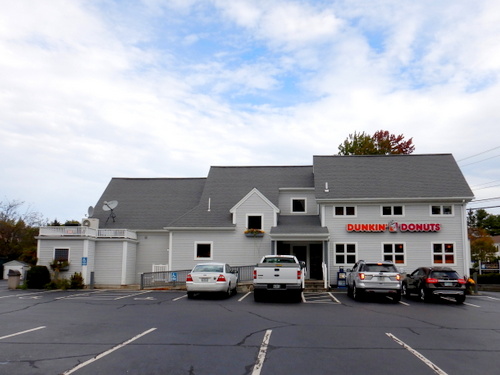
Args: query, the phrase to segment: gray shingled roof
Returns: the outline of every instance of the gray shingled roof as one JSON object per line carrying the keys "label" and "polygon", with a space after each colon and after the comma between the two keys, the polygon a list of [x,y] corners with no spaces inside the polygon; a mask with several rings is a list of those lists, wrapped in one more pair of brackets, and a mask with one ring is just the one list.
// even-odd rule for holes
{"label": "gray shingled roof", "polygon": [[[381,155],[359,156],[314,156],[315,191],[317,199],[333,200],[346,199],[375,199],[454,198],[469,200],[473,198],[473,194],[455,160],[451,154],[422,154],[420,155]],[[325,192],[325,182],[328,182],[329,192]]]}
{"label": "gray shingled roof", "polygon": [[[113,178],[96,204],[93,217],[99,218],[101,227],[106,228],[151,229],[163,229],[168,223],[177,218],[198,204],[206,179],[202,178]],[[115,222],[111,219],[105,224],[110,212],[102,210],[103,202],[113,200],[118,201],[118,205],[114,211],[116,216]]]}
{"label": "gray shingled roof", "polygon": [[[278,208],[279,188],[313,188],[313,179],[312,166],[263,166],[261,167],[212,167],[207,178],[199,206],[170,224],[169,227],[233,227],[230,209],[255,187]],[[208,211],[208,203],[210,197],[210,211]]]}
{"label": "gray shingled roof", "polygon": [[290,215],[288,216],[280,216],[278,220],[278,226],[271,228],[271,235],[280,234],[329,234],[328,228],[324,227],[321,227],[320,219],[319,216],[305,215],[296,216],[294,215]]}

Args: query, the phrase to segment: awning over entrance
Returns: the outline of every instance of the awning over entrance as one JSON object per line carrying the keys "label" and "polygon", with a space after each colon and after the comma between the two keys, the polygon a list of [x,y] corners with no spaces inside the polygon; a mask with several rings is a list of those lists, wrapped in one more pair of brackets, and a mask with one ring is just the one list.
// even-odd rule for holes
{"label": "awning over entrance", "polygon": [[294,215],[289,216],[280,216],[278,219],[278,224],[276,227],[272,227],[270,233],[271,240],[299,240],[322,241],[328,241],[330,236],[328,228],[321,226],[319,216],[305,215],[296,216]]}

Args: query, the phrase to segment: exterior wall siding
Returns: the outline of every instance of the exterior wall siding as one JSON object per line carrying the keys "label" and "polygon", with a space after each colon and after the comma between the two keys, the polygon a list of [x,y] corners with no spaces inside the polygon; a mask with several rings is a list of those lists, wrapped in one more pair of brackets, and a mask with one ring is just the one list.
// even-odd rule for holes
{"label": "exterior wall siding", "polygon": [[70,265],[69,270],[60,274],[61,277],[67,278],[75,272],[81,272],[81,258],[83,255],[84,240],[80,239],[66,239],[62,240],[54,239],[50,239],[46,240],[39,240],[40,248],[38,251],[38,260],[37,265],[47,266],[48,269],[51,270],[50,265],[54,258],[54,248],[69,248],[69,259]]}
{"label": "exterior wall siding", "polygon": [[99,241],[96,246],[95,267],[95,284],[100,285],[121,285],[122,255],[123,255],[122,246],[123,241]]}
{"label": "exterior wall siding", "polygon": [[170,234],[166,232],[156,233],[145,232],[141,233],[137,233],[138,237],[136,267],[135,283],[140,283],[140,274],[146,272],[152,272],[152,264],[160,264],[164,265],[168,264],[169,260],[168,248],[169,244],[169,238]]}
{"label": "exterior wall siding", "polygon": [[[204,261],[225,262],[233,266],[248,265],[256,264],[264,255],[268,254],[272,251],[270,238],[268,234],[275,221],[275,214],[272,208],[268,205],[257,195],[252,195],[239,208],[235,214],[235,219],[236,223],[234,231],[177,231],[172,233],[172,269],[190,269],[196,264]],[[247,215],[263,215],[262,228],[265,232],[264,237],[246,237],[244,233],[247,223]],[[212,259],[208,260],[195,258],[195,243],[202,242],[212,243]]]}
{"label": "exterior wall siding", "polygon": [[[280,215],[294,215],[298,214],[303,215],[318,215],[319,207],[316,201],[315,195],[314,191],[286,191],[284,192],[280,192],[279,197],[279,203]],[[306,213],[292,213],[292,199],[306,199]]]}
{"label": "exterior wall siding", "polygon": [[[402,204],[394,203],[393,205],[401,205],[405,207],[403,216],[381,216],[381,204],[356,205],[356,216],[334,216],[334,205],[325,206],[325,221],[332,237],[329,244],[330,260],[329,266],[331,282],[335,285],[339,268],[350,268],[354,264],[337,264],[335,257],[335,243],[355,243],[357,252],[356,260],[378,261],[383,260],[383,243],[403,243],[405,248],[405,260],[404,264],[398,264],[398,268],[403,272],[411,272],[419,266],[433,266],[433,243],[453,243],[455,250],[455,262],[451,264],[443,264],[453,268],[463,275],[468,273],[468,269],[464,269],[464,251],[467,247],[463,240],[463,222],[461,205],[454,205],[454,215],[430,216],[430,204]],[[378,233],[369,233],[349,232],[345,229],[347,224],[387,224],[392,220],[401,223],[438,223],[442,226],[440,232],[401,232],[391,233],[387,231]]]}

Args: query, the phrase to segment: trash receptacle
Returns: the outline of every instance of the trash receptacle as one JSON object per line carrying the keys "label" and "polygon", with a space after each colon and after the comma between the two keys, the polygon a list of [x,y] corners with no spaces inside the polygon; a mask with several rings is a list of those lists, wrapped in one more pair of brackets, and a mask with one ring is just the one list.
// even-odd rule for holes
{"label": "trash receptacle", "polygon": [[21,271],[15,270],[10,269],[8,272],[8,289],[16,289],[20,284]]}

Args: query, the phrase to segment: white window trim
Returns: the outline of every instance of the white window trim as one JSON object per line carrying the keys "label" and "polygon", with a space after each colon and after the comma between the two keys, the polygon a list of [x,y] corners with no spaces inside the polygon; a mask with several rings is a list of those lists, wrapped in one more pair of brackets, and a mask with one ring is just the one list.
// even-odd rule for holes
{"label": "white window trim", "polygon": [[[380,216],[383,217],[394,217],[398,218],[405,217],[405,206],[403,205],[381,205],[380,208]],[[402,207],[402,215],[395,215],[394,212],[394,207]],[[391,207],[391,214],[389,215],[384,215],[383,212],[383,208],[386,207]]]}
{"label": "white window trim", "polygon": [[[436,241],[431,243],[431,264],[434,266],[439,266],[443,267],[450,266],[457,266],[457,249],[456,242],[452,241]],[[452,263],[444,263],[446,262],[440,263],[434,263],[434,245],[437,244],[444,245],[448,244],[452,244],[453,246],[453,254],[454,262]],[[445,255],[444,251],[442,254]],[[445,260],[444,258],[443,261]]]}
{"label": "white window trim", "polygon": [[384,245],[391,245],[402,244],[404,248],[403,254],[404,258],[404,262],[402,263],[396,263],[395,260],[395,256],[396,254],[394,250],[395,250],[393,245],[393,251],[391,254],[393,255],[394,263],[395,267],[400,267],[407,266],[407,256],[408,258],[407,250],[407,246],[406,242],[402,241],[396,241],[392,242],[382,242],[381,245],[381,261],[384,261],[384,257],[386,253],[384,251]]}
{"label": "white window trim", "polygon": [[71,261],[71,249],[70,247],[66,247],[58,246],[53,248],[52,260],[55,260],[55,253],[56,249],[63,250],[68,250],[68,263],[72,262]]}
{"label": "white window trim", "polygon": [[[248,220],[250,216],[260,216],[261,218],[261,230],[264,230],[264,214],[260,213],[254,213],[256,214],[251,213],[247,213],[246,215],[245,226],[246,229],[250,229],[248,226]],[[257,228],[252,228],[255,229]]]}
{"label": "white window trim", "polygon": [[[429,207],[429,213],[431,217],[454,217],[455,215],[455,209],[453,204],[431,204]],[[443,214],[443,207],[446,206],[450,206],[452,210],[452,213],[450,214]],[[432,211],[432,207],[435,207],[438,206],[440,207],[441,214],[433,214]]]}
{"label": "white window trim", "polygon": [[[356,205],[333,205],[333,217],[352,218],[358,217],[357,216],[358,210]],[[353,215],[347,215],[345,214],[346,210],[345,211],[346,207],[354,207],[355,214]],[[344,209],[344,214],[342,215],[337,215],[335,212],[336,207],[343,207]]]}
{"label": "white window trim", "polygon": [[[333,261],[335,266],[354,266],[359,259],[358,256],[358,244],[357,242],[353,242],[347,241],[349,242],[334,242],[333,245]],[[337,256],[336,247],[338,245],[344,245],[344,250],[346,250],[345,244],[346,245],[354,245],[355,247],[355,252],[353,253],[349,253],[350,255],[353,254],[355,255],[355,262],[353,263],[337,263],[336,260],[336,254]],[[344,251],[343,255],[344,255],[346,260],[348,252]]]}
{"label": "white window trim", "polygon": [[[306,214],[308,210],[307,209],[307,198],[305,197],[292,197],[290,201],[291,203],[290,208],[290,212],[293,214]],[[293,201],[295,201],[296,200],[303,200],[304,202],[304,211],[294,211],[293,208]]]}
{"label": "white window trim", "polygon": [[[194,244],[194,260],[213,260],[214,250],[213,241],[195,241]],[[197,257],[197,246],[200,244],[210,245],[210,249],[211,249],[210,253],[210,257]]]}

